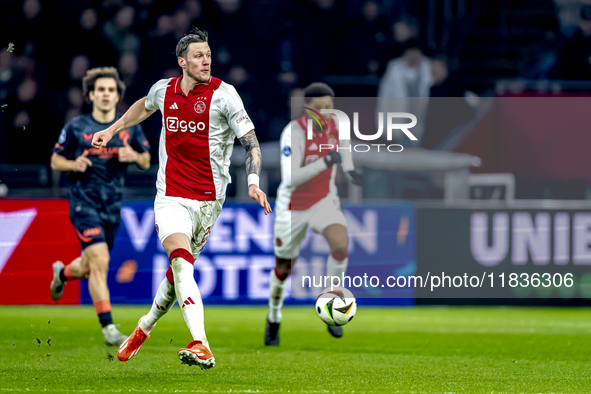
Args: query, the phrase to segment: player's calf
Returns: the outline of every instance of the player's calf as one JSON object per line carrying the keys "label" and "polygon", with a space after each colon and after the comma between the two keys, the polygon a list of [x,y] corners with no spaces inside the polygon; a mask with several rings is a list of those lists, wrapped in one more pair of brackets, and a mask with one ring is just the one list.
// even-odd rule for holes
{"label": "player's calf", "polygon": [[56,261],[52,266],[54,276],[50,288],[51,296],[54,301],[58,300],[62,297],[65,285],[67,281],[82,279],[88,278],[88,266],[84,267],[81,262],[81,257],[78,257],[69,264],[65,265],[60,261]]}

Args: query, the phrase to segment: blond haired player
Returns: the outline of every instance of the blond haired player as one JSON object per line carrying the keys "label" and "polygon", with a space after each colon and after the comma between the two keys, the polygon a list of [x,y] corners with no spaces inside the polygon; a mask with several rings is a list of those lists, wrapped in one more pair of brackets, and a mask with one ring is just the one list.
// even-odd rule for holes
{"label": "blond haired player", "polygon": [[178,355],[182,363],[199,366],[207,370],[216,364],[206,336],[202,299],[194,277],[194,262],[200,253],[223,206],[227,185],[230,181],[229,166],[234,141],[236,136],[245,148],[249,190],[249,195],[263,207],[266,215],[271,211],[266,195],[258,186],[261,166],[261,153],[252,123],[237,92],[233,87],[210,75],[211,57],[207,33],[196,28],[178,42],[176,52],[178,63],[182,70],[182,77],[162,80],[153,85],[146,97],[139,100],[111,127],[94,135],[92,144],[98,148],[102,147],[121,130],[141,122],[157,110],[161,111],[163,124],[160,138],[157,192],[155,203],[156,227],[160,240],[169,257],[170,264],[166,277],[161,283],[149,313],[141,318],[134,332],[119,348],[118,358],[125,362],[136,354],[159,320],[178,299],[184,319],[193,339],[186,347],[179,350]]}

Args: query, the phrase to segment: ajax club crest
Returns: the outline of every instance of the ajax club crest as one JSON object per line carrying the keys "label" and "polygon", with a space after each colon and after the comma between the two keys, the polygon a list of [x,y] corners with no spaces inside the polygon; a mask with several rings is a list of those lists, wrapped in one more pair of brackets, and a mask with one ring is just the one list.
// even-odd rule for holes
{"label": "ajax club crest", "polygon": [[200,114],[204,112],[206,108],[206,104],[202,101],[197,101],[194,106],[194,109],[196,113]]}

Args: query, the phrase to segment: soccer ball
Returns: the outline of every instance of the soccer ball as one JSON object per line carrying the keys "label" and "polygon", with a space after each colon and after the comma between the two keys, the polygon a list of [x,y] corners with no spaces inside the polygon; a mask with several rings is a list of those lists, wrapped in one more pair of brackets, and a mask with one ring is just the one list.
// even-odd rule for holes
{"label": "soccer ball", "polygon": [[320,319],[324,321],[327,325],[334,326],[343,326],[352,320],[356,312],[357,306],[354,295],[348,290],[342,287],[334,287],[333,289],[329,288],[322,291],[316,301],[316,312]]}

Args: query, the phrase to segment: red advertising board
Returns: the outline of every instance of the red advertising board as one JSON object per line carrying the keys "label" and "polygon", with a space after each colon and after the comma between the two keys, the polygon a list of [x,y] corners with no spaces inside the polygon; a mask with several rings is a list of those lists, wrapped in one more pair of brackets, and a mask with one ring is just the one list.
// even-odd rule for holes
{"label": "red advertising board", "polygon": [[[69,219],[68,201],[63,199],[57,200],[0,200],[0,304],[56,304],[51,298],[49,289],[52,278],[52,263],[59,260],[67,264],[80,255],[80,247],[74,230]],[[80,304],[80,294],[79,281],[74,281],[67,284],[59,304]]]}

